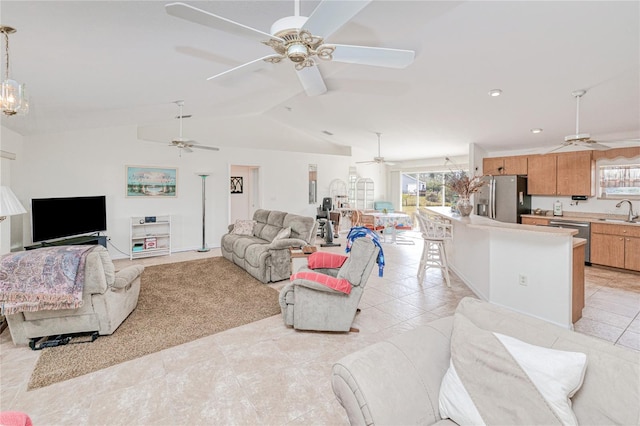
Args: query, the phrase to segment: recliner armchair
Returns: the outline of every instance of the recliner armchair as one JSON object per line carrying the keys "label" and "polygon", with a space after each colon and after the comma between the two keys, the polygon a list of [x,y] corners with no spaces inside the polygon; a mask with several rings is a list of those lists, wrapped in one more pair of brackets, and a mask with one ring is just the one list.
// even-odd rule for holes
{"label": "recliner armchair", "polygon": [[[315,280],[305,279],[295,279],[280,290],[279,300],[285,325],[301,330],[332,331],[340,332],[357,331],[352,326],[364,288],[378,257],[379,249],[370,238],[358,238],[352,243],[351,254],[340,268],[325,268],[312,270],[331,277],[346,279],[351,286],[349,294],[326,286]],[[312,271],[308,268],[302,267],[299,272]]]}
{"label": "recliner armchair", "polygon": [[137,306],[142,272],[145,266],[139,265],[129,266],[117,272],[107,250],[103,246],[97,245],[87,254],[84,268],[83,305],[76,309],[43,310],[31,312],[20,312],[6,316],[13,343],[17,345],[27,345],[30,339],[49,336],[97,331],[99,335],[105,335],[112,334]]}

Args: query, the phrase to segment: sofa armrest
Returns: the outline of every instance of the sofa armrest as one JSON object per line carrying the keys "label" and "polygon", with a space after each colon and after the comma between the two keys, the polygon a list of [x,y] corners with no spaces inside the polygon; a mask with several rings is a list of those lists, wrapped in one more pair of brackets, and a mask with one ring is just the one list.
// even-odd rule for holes
{"label": "sofa armrest", "polygon": [[439,395],[440,383],[449,366],[450,352],[450,337],[452,326],[452,317],[447,317],[392,338],[361,349],[339,360],[333,365],[331,381],[334,393],[340,403],[345,409],[351,425],[392,424],[420,424],[431,425],[441,420],[439,413]]}
{"label": "sofa armrest", "polygon": [[344,296],[348,296],[345,293],[331,288],[327,286],[314,281],[309,280],[305,279],[296,279],[291,283],[295,286],[300,286],[319,291],[327,293],[332,293]]}
{"label": "sofa armrest", "polygon": [[287,249],[290,247],[302,247],[308,244],[303,240],[295,238],[286,238],[284,239],[280,239],[273,241],[269,244],[269,248],[277,250],[283,249]]}
{"label": "sofa armrest", "polygon": [[140,265],[133,265],[128,267],[127,267],[120,271],[116,272],[116,276],[114,284],[111,286],[112,290],[117,289],[124,289],[133,282],[141,275],[144,270],[144,266]]}

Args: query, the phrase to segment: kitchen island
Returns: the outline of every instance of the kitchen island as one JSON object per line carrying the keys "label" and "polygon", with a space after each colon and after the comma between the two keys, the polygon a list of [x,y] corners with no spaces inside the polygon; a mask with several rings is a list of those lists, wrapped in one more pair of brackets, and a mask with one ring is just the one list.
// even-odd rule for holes
{"label": "kitchen island", "polygon": [[447,218],[453,225],[453,240],[447,243],[448,265],[464,283],[481,299],[548,321],[566,328],[572,328],[573,322],[580,318],[584,300],[584,265],[583,260],[585,240],[573,238],[577,231],[569,229],[505,223],[475,215],[464,217],[452,213],[448,207],[432,207],[427,210]]}

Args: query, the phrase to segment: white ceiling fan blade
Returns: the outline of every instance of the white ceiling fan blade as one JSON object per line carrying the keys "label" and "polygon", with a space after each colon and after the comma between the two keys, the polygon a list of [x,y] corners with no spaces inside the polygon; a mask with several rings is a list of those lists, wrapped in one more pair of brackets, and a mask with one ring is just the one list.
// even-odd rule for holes
{"label": "white ceiling fan blade", "polygon": [[611,147],[595,142],[588,142],[580,145],[583,146],[587,147],[591,149],[598,150],[607,150],[611,149]]}
{"label": "white ceiling fan blade", "polygon": [[377,162],[375,161],[360,161],[356,162],[356,164],[374,164]]}
{"label": "white ceiling fan blade", "polygon": [[265,41],[271,39],[282,41],[281,39],[272,35],[211,13],[180,2],[170,3],[165,6],[166,12],[171,15],[180,18],[212,28],[243,37],[247,37],[259,41]]}
{"label": "white ceiling fan blade", "polygon": [[190,150],[190,148],[185,146],[186,147],[180,147],[180,149],[186,152],[193,152],[191,148]]}
{"label": "white ceiling fan blade", "polygon": [[326,92],[327,88],[325,84],[322,76],[318,67],[316,66],[312,66],[310,67],[306,67],[296,72],[297,75],[305,91],[308,96],[317,96],[322,94]]}
{"label": "white ceiling fan blade", "polygon": [[246,72],[256,71],[260,69],[271,67],[274,65],[264,60],[278,55],[269,55],[249,62],[220,73],[207,78],[207,80],[218,79],[221,77],[228,76],[232,73],[239,71]]}
{"label": "white ceiling fan blade", "polygon": [[404,68],[413,63],[415,56],[415,52],[410,50],[370,47],[362,46],[331,44],[337,48],[333,53],[333,61],[340,62],[394,68]]}
{"label": "white ceiling fan blade", "polygon": [[567,144],[562,143],[564,144],[562,144],[542,153],[543,154],[549,154],[560,150],[572,145],[572,144],[567,143]]}
{"label": "white ceiling fan blade", "polygon": [[315,35],[326,39],[337,30],[350,20],[373,0],[354,0],[346,1],[324,0],[315,9],[304,24],[304,28]]}
{"label": "white ceiling fan blade", "polygon": [[211,146],[199,145],[194,145],[190,147],[192,148],[203,149],[208,150],[217,151],[221,150],[219,148]]}

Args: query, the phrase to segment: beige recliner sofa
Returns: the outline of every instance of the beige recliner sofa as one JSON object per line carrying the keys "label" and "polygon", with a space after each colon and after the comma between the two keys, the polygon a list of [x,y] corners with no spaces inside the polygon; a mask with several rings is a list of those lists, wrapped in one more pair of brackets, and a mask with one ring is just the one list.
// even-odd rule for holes
{"label": "beige recliner sofa", "polygon": [[134,309],[137,305],[140,288],[141,277],[144,267],[140,265],[129,266],[120,271],[116,272],[115,267],[107,251],[103,246],[97,245],[87,254],[85,263],[83,297],[83,305],[77,309],[45,310],[30,312],[20,312],[6,316],[12,339],[15,345],[24,345],[29,343],[30,339],[64,334],[90,332],[96,331],[101,335],[112,334]]}
{"label": "beige recliner sofa", "polygon": [[[351,425],[456,425],[450,420],[440,418],[439,397],[441,383],[448,369],[451,356],[451,338],[455,316],[449,316],[362,349],[343,358],[334,364],[331,379],[334,393],[346,411]],[[566,351],[583,352],[587,357],[587,367],[582,385],[571,399],[573,411],[580,425],[640,425],[640,353],[622,348],[605,341],[556,326],[550,323],[472,298],[463,298],[456,311],[471,321],[477,328],[507,335],[534,345]],[[524,408],[531,401],[510,393],[508,401],[496,401],[494,407],[519,412],[518,403]],[[503,424],[514,424],[506,420]]]}
{"label": "beige recliner sofa", "polygon": [[[275,282],[288,279],[291,274],[291,258],[289,248],[314,244],[318,225],[314,218],[273,210],[260,209],[255,211],[253,218],[254,223],[251,235],[240,235],[233,232],[234,225],[229,225],[229,233],[223,235],[221,239],[221,249],[223,257],[235,263],[257,279],[264,283]],[[275,239],[281,230],[289,228],[290,232],[287,237]]]}

